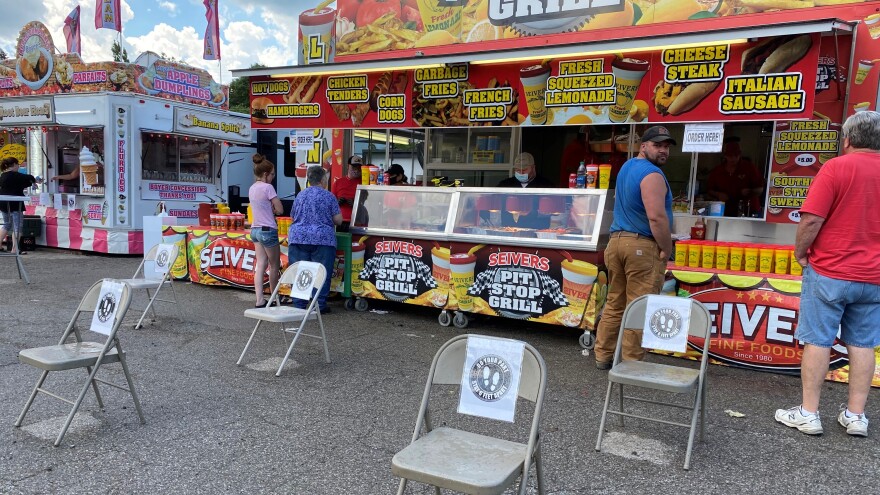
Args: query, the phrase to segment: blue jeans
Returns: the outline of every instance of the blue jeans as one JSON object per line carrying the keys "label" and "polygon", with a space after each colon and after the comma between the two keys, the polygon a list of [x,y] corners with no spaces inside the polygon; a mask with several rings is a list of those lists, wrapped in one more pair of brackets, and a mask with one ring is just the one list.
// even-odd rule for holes
{"label": "blue jeans", "polygon": [[[324,266],[327,273],[324,283],[318,293],[318,304],[321,311],[327,309],[327,298],[329,293],[336,257],[336,247],[324,245],[296,244],[290,244],[288,248],[288,263],[291,265],[296,262],[301,261],[310,261],[319,263]],[[306,305],[305,301],[298,299],[294,299],[294,306],[305,309]]]}
{"label": "blue jeans", "polygon": [[802,342],[829,349],[833,344],[839,330],[841,340],[844,344],[861,348],[874,348],[880,344],[880,285],[829,278],[817,273],[808,265],[803,272],[799,319],[795,337]]}

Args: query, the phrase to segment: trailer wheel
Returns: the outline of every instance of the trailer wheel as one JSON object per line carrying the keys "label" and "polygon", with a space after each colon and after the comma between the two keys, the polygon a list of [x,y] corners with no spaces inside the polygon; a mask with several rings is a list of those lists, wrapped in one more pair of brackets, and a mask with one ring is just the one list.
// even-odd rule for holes
{"label": "trailer wheel", "polygon": [[355,301],[354,306],[357,311],[362,312],[367,311],[367,310],[369,306],[367,299],[359,298]]}
{"label": "trailer wheel", "polygon": [[351,298],[347,298],[344,303],[344,308],[349,311],[351,311],[355,309],[355,300]]}
{"label": "trailer wheel", "polygon": [[452,322],[452,318],[448,312],[444,310],[438,316],[438,322],[441,326],[446,327],[450,326]]}
{"label": "trailer wheel", "polygon": [[452,320],[453,324],[456,328],[463,329],[467,327],[469,322],[468,318],[465,313],[457,312]]}
{"label": "trailer wheel", "polygon": [[585,331],[579,338],[579,342],[582,348],[589,350],[593,350],[595,343],[595,335],[589,331]]}

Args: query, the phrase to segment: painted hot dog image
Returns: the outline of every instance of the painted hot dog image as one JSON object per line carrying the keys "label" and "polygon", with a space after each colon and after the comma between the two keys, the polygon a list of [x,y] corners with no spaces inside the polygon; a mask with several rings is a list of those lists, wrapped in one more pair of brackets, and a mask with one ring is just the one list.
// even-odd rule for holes
{"label": "painted hot dog image", "polygon": [[742,74],[767,74],[784,72],[804,56],[812,46],[812,37],[808,34],[803,35],[792,35],[769,38],[765,39],[743,52],[742,57]]}

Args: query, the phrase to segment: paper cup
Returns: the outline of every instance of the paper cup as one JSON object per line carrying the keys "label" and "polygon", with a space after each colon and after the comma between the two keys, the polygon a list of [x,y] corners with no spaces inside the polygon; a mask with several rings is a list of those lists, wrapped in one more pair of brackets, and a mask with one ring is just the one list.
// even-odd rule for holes
{"label": "paper cup", "polygon": [[562,280],[562,290],[568,301],[568,305],[563,312],[562,322],[565,326],[574,327],[579,325],[586,305],[589,299],[593,285],[598,274],[597,266],[590,263],[578,260],[563,260],[561,264]]}
{"label": "paper cup", "polygon": [[543,65],[534,65],[520,69],[520,79],[526,99],[530,119],[533,125],[542,125],[546,123],[548,119],[548,115],[544,97],[546,89],[546,85],[551,73],[550,67]]}
{"label": "paper cup", "polygon": [[336,38],[335,32],[336,24],[336,13],[335,9],[325,7],[316,13],[313,9],[308,9],[299,15],[299,38],[300,49],[298,53],[298,65],[323,64],[334,62],[336,47],[335,48]]}
{"label": "paper cup", "polygon": [[360,273],[364,267],[365,252],[366,246],[360,243],[352,243],[351,248],[352,252],[351,259],[351,290],[353,294],[362,294],[364,289],[363,282],[360,278]]}
{"label": "paper cup", "polygon": [[612,63],[612,72],[615,78],[616,99],[615,104],[610,107],[608,114],[611,121],[617,123],[624,122],[629,118],[632,105],[643,78],[650,67],[649,61],[631,58],[616,58]]}
{"label": "paper cup", "polygon": [[858,66],[855,78],[855,84],[859,85],[863,83],[869,74],[872,69],[874,65],[873,61],[867,60],[860,60]]}

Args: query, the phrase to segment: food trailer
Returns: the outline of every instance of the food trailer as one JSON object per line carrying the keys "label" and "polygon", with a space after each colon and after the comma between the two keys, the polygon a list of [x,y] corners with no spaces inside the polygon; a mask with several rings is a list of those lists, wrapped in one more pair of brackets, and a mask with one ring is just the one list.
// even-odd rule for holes
{"label": "food trailer", "polygon": [[[793,244],[799,209],[817,169],[839,152],[839,126],[852,112],[877,109],[880,2],[838,1],[812,2],[629,0],[547,7],[542,13],[516,2],[385,2],[379,11],[371,3],[341,0],[335,5],[301,13],[301,66],[237,70],[235,75],[251,77],[251,113],[255,129],[323,128],[347,129],[342,155],[357,151],[365,133],[384,135],[386,144],[406,136],[418,136],[421,152],[419,166],[411,169],[422,185],[457,181],[468,187],[449,194],[447,223],[438,224],[429,204],[443,202],[439,189],[422,188],[434,198],[406,199],[402,211],[412,217],[406,228],[395,224],[403,215],[373,215],[394,203],[382,186],[364,186],[359,193],[369,220],[358,226],[353,255],[357,268],[360,256],[382,255],[373,266],[364,266],[352,288],[381,294],[376,282],[383,264],[416,266],[417,294],[440,304],[447,260],[426,255],[450,245],[450,285],[454,254],[462,254],[461,265],[483,267],[499,260],[533,263],[523,243],[540,259],[540,249],[569,250],[562,236],[587,234],[561,222],[555,240],[537,236],[542,228],[499,232],[518,235],[515,242],[491,231],[500,226],[468,205],[469,186],[490,187],[512,174],[514,157],[525,150],[533,154],[544,177],[560,177],[560,151],[579,126],[589,126],[591,161],[612,166],[611,189],[615,170],[638,150],[638,138],[648,125],[665,125],[679,143],[664,170],[675,198],[674,234],[685,240],[698,218],[711,213],[707,241],[783,246]],[[714,256],[711,264],[686,267],[671,262],[669,274],[679,294],[708,303],[715,319],[713,360],[754,368],[796,372],[800,344],[794,340],[800,280],[798,274],[739,270],[720,269]],[[722,212],[707,186],[725,138],[735,137],[761,175],[760,194]],[[461,296],[488,300],[487,281],[476,275],[466,293],[451,288],[447,302]],[[520,215],[527,200],[504,201],[498,210]],[[394,248],[420,254],[418,260],[397,259]],[[523,313],[498,306],[492,314],[517,318]],[[482,312],[484,306],[468,301],[460,312]],[[528,188],[503,191],[506,197],[532,194]],[[508,251],[523,254],[513,257],[479,258]],[[565,306],[541,305],[542,310],[556,311]],[[378,284],[399,289],[398,280]],[[400,291],[389,299],[408,301]],[[846,364],[844,350],[834,366]],[[498,191],[482,190],[487,197]]]}
{"label": "food trailer", "polygon": [[119,254],[143,253],[143,216],[155,215],[160,201],[181,224],[196,223],[198,203],[223,201],[226,197],[226,169],[238,160],[231,146],[252,143],[250,119],[228,113],[228,87],[217,84],[206,71],[165,60],[147,51],[130,64],[113,62],[86,63],[76,54],[58,54],[48,29],[39,22],[30,22],[20,31],[15,58],[0,62],[0,126],[10,141],[27,146],[27,171],[44,180],[33,191],[27,213],[42,217],[43,226],[38,245]]}

